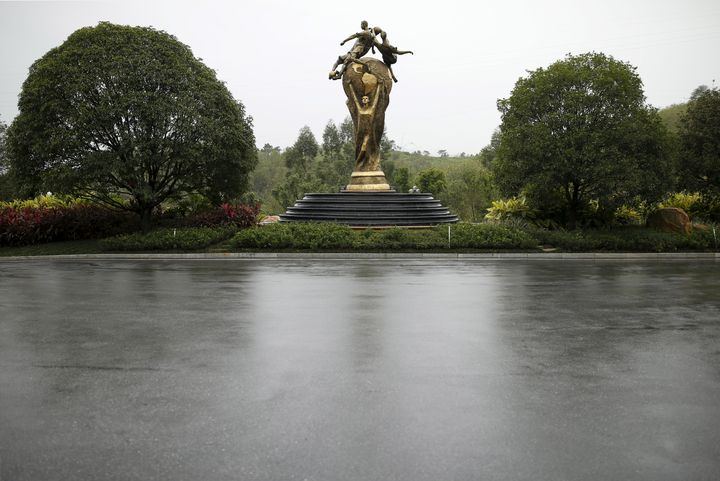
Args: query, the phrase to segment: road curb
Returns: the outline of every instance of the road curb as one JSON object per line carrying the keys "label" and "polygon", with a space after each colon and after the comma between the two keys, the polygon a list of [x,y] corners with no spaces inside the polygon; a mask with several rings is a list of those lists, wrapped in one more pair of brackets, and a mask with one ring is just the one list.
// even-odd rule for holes
{"label": "road curb", "polygon": [[142,253],[126,254],[73,254],[61,255],[0,257],[0,262],[39,260],[165,260],[220,260],[251,259],[260,260],[287,259],[316,259],[320,260],[341,259],[354,259],[365,260],[380,259],[431,260],[541,260],[545,261],[556,260],[653,260],[657,261],[670,260],[699,260],[720,261],[720,253],[715,252],[659,253],[513,253],[374,253],[290,252],[237,252],[233,253]]}

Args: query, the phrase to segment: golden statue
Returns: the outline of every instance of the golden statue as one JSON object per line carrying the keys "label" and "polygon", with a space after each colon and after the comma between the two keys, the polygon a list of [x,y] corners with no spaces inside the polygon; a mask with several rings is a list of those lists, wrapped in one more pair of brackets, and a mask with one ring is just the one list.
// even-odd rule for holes
{"label": "golden statue", "polygon": [[[388,42],[386,33],[380,27],[368,28],[367,21],[361,21],[361,31],[348,37],[340,45],[350,40],[357,39],[349,53],[338,58],[329,76],[333,80],[341,79],[354,127],[355,155],[355,164],[350,183],[344,190],[354,192],[372,191],[374,192],[391,191],[380,165],[381,157],[380,144],[384,130],[385,112],[389,104],[389,98],[393,83],[397,81],[390,66],[397,62],[397,56],[413,52],[399,50]],[[383,61],[365,55],[375,47],[382,53]],[[375,39],[376,35],[380,35],[382,43]]]}

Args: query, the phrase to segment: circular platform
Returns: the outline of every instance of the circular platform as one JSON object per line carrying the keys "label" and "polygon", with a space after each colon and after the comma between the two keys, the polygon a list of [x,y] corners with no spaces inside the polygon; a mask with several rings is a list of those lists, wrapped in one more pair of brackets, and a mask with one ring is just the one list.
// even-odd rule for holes
{"label": "circular platform", "polygon": [[338,193],[308,193],[280,216],[280,222],[331,222],[355,226],[379,227],[384,226],[425,226],[458,222],[458,218],[429,193],[364,192],[342,192]]}

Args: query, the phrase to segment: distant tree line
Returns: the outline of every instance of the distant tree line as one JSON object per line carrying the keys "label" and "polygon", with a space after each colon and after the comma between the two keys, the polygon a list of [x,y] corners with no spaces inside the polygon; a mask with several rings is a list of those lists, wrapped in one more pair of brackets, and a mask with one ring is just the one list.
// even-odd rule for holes
{"label": "distant tree line", "polygon": [[[349,182],[354,164],[354,147],[352,139],[352,120],[348,117],[338,124],[330,120],[324,128],[320,144],[308,126],[301,128],[294,144],[284,149],[267,144],[258,151],[258,166],[250,177],[250,187],[260,200],[267,213],[281,213],[308,192],[338,192]],[[490,147],[483,153],[471,156],[465,154],[453,157],[443,150],[433,157],[427,152],[419,151],[410,153],[399,150],[394,141],[385,136],[382,140],[382,167],[388,181],[397,192],[408,192],[413,186],[424,192],[430,192],[445,202],[454,211],[469,221],[481,221],[497,192],[492,182],[488,167],[490,159]]]}

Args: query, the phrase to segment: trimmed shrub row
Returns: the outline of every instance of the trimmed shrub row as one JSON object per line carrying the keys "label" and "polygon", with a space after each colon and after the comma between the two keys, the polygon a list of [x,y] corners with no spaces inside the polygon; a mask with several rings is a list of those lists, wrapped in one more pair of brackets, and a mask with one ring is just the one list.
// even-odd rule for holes
{"label": "trimmed shrub row", "polygon": [[[523,250],[536,249],[538,245],[537,240],[527,232],[519,227],[500,224],[465,224],[461,223],[451,227],[450,247],[458,249],[488,249],[492,250],[501,249],[518,249]],[[448,227],[445,227],[445,233]]]}
{"label": "trimmed shrub row", "polygon": [[346,226],[327,223],[304,224],[300,222],[257,227],[242,230],[233,237],[230,245],[239,249],[337,250],[354,250],[367,251],[471,249],[476,250],[536,250],[541,245],[551,246],[563,251],[625,251],[660,252],[710,250],[717,249],[715,238],[711,230],[695,230],[691,236],[659,232],[641,227],[627,227],[610,230],[580,231],[552,231],[531,227],[510,226],[501,224],[455,224],[450,227],[450,238],[448,243],[448,226],[440,226],[424,230],[391,229],[354,231]]}
{"label": "trimmed shrub row", "polygon": [[230,238],[238,229],[232,225],[212,227],[168,228],[159,229],[146,233],[136,233],[122,235],[101,240],[100,244],[103,250],[114,251],[141,251],[164,250],[180,250],[185,251],[202,249]]}
{"label": "trimmed shrub row", "polygon": [[247,229],[238,232],[232,240],[231,245],[240,248],[271,249],[309,249],[313,250],[324,249],[347,249],[352,245],[353,233],[349,227],[330,223],[293,223],[289,224],[275,224]]}
{"label": "trimmed shrub row", "polygon": [[345,250],[438,250],[450,247],[455,249],[520,250],[537,248],[537,242],[530,236],[519,229],[500,225],[486,224],[460,224],[451,226],[450,244],[448,245],[447,225],[425,230],[412,230],[397,228],[355,231],[346,226],[327,223],[291,223],[257,227],[244,230],[235,235],[231,243],[235,248],[272,249],[324,250],[330,249]]}
{"label": "trimmed shrub row", "polygon": [[91,205],[75,204],[65,207],[0,207],[0,247],[7,246],[20,246],[59,241],[77,240],[99,238],[133,230],[137,228],[137,223],[131,215]]}
{"label": "trimmed shrub row", "polygon": [[634,227],[629,226],[607,230],[565,231],[550,231],[538,229],[533,229],[532,234],[540,244],[549,245],[564,251],[576,252],[585,251],[661,252],[708,250],[713,250],[717,249],[715,238],[711,229],[703,230],[696,229],[689,235],[662,232],[638,226]]}

